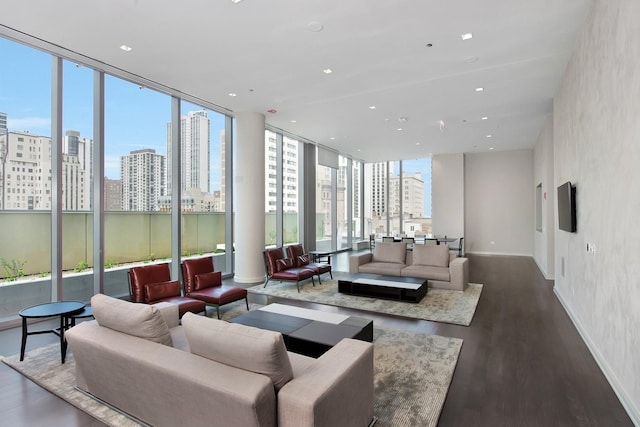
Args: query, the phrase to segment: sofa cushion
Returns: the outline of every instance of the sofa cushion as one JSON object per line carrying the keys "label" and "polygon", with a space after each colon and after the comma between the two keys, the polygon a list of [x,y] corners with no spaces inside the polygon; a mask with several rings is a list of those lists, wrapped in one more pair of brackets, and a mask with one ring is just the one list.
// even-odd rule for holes
{"label": "sofa cushion", "polygon": [[194,291],[196,291],[216,286],[220,286],[222,284],[221,277],[221,272],[210,272],[206,273],[202,273],[195,276]]}
{"label": "sofa cushion", "polygon": [[296,265],[297,267],[301,267],[309,264],[310,262],[310,258],[309,254],[304,254],[296,257]]}
{"label": "sofa cushion", "polygon": [[373,252],[372,262],[384,262],[397,263],[404,264],[406,255],[406,243],[402,243],[380,242],[375,245]]}
{"label": "sofa cushion", "polygon": [[294,263],[293,259],[287,258],[281,258],[283,259],[278,259],[276,262],[276,272],[284,271],[285,270],[294,267]]}
{"label": "sofa cushion", "polygon": [[166,298],[173,297],[181,295],[181,289],[180,282],[176,280],[177,281],[169,281],[160,283],[146,284],[144,285],[145,289],[145,302],[152,303]]}
{"label": "sofa cushion", "polygon": [[91,299],[91,306],[94,317],[99,325],[130,335],[166,345],[173,346],[171,335],[168,327],[160,311],[155,306],[139,303],[133,303],[107,296],[103,294],[96,294]]}
{"label": "sofa cushion", "polygon": [[293,371],[281,333],[256,328],[201,316],[190,313],[186,313],[181,320],[191,352],[198,355],[221,363],[268,376],[277,391],[293,378]]}
{"label": "sofa cushion", "polygon": [[413,252],[413,265],[421,265],[441,267],[448,267],[450,258],[449,247],[445,245],[414,245]]}

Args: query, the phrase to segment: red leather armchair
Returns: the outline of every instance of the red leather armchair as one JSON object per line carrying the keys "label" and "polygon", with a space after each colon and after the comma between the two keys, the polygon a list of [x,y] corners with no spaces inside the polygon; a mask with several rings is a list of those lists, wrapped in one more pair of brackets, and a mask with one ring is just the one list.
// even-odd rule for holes
{"label": "red leather armchair", "polygon": [[314,269],[303,267],[296,267],[293,260],[290,258],[285,258],[283,248],[280,247],[268,249],[263,252],[264,256],[266,275],[265,288],[270,280],[274,279],[282,281],[295,281],[297,286],[298,292],[300,291],[299,282],[306,279],[311,278],[313,286],[315,286],[315,282],[313,276],[316,274]]}
{"label": "red leather armchair", "polygon": [[176,280],[172,282],[168,263],[163,264],[149,265],[130,268],[128,275],[131,298],[132,302],[150,304],[160,302],[168,302],[179,306],[179,316],[182,317],[184,313],[189,312],[198,313],[203,312],[207,309],[205,303],[196,299],[182,296],[180,282]]}
{"label": "red leather armchair", "polygon": [[202,301],[207,304],[215,307],[217,311],[217,317],[220,318],[220,306],[239,300],[244,298],[248,311],[249,308],[246,289],[241,287],[222,285],[222,272],[214,272],[214,265],[211,257],[204,257],[202,258],[184,260],[182,263],[182,269],[186,296]]}
{"label": "red leather armchair", "polygon": [[318,278],[321,285],[321,274],[329,273],[332,280],[332,268],[330,264],[324,263],[319,263],[311,262],[311,258],[309,254],[306,253],[302,244],[295,244],[286,246],[288,258],[293,259],[295,267],[301,267],[313,269]]}

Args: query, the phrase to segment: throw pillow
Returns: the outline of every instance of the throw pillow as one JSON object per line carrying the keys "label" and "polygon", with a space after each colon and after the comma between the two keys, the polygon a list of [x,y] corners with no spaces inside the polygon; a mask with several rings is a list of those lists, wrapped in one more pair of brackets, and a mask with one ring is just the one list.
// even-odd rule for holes
{"label": "throw pillow", "polygon": [[96,294],[91,299],[91,306],[94,317],[99,325],[130,335],[169,346],[174,346],[168,326],[157,307],[140,303],[134,303],[110,297],[103,294]]}
{"label": "throw pillow", "polygon": [[406,256],[406,243],[400,243],[382,242],[376,244],[374,248],[373,253],[372,260],[375,262],[384,262],[404,264]]}
{"label": "throw pillow", "polygon": [[234,367],[268,376],[272,381],[274,386],[277,391],[293,378],[293,371],[281,333],[228,322],[197,315],[190,313],[186,313],[181,320],[191,353]]}
{"label": "throw pillow", "polygon": [[421,265],[443,267],[448,267],[450,258],[449,251],[449,247],[445,245],[414,245],[413,250],[413,265]]}
{"label": "throw pillow", "polygon": [[304,255],[300,255],[296,258],[297,266],[301,266],[308,265],[310,262],[310,258],[309,254],[302,254]]}
{"label": "throw pillow", "polygon": [[222,285],[221,272],[209,272],[207,273],[202,273],[195,276],[194,290],[196,291],[216,286]]}
{"label": "throw pillow", "polygon": [[150,303],[166,298],[170,297],[181,296],[181,287],[180,282],[176,280],[177,281],[169,281],[160,283],[148,284],[145,285],[145,302]]}
{"label": "throw pillow", "polygon": [[288,258],[281,258],[283,259],[278,259],[276,262],[276,271],[279,272],[294,267],[294,264],[292,259]]}

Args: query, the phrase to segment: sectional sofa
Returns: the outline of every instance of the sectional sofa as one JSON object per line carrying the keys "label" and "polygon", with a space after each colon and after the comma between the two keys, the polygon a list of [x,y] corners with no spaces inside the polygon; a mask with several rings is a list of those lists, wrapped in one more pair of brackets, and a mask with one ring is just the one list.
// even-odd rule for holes
{"label": "sectional sofa", "polygon": [[276,426],[366,426],[373,420],[373,345],[359,340],[345,339],[317,359],[287,352],[280,333],[227,322],[190,313],[185,313],[180,326],[177,305],[162,303],[156,305],[136,304],[98,294],[90,300],[95,320],[84,322],[68,330],[66,336],[76,363],[76,382],[78,388],[150,425],[157,426],[223,426],[227,427]]}
{"label": "sectional sofa", "polygon": [[371,252],[363,253],[350,256],[349,263],[349,274],[360,273],[368,273],[385,275],[413,277],[428,279],[428,287],[464,291],[468,284],[468,259],[451,254],[447,245],[434,245],[414,244],[412,250],[407,250],[407,243],[378,242]]}

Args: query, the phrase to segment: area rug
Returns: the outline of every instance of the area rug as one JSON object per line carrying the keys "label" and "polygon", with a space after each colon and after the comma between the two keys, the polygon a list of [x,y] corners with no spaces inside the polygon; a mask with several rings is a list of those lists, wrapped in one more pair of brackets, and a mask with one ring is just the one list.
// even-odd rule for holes
{"label": "area rug", "polygon": [[316,283],[315,287],[309,282],[304,282],[300,287],[300,292],[298,293],[295,283],[271,281],[266,288],[261,284],[247,289],[252,293],[305,301],[395,315],[466,326],[470,325],[480,297],[483,285],[470,283],[467,289],[463,292],[429,288],[426,296],[418,303],[412,303],[365,297],[361,297],[338,293],[338,283],[334,280],[323,280],[322,284]]}
{"label": "area rug", "polygon": [[[378,420],[376,426],[384,427],[397,426],[436,426],[457,362],[462,345],[462,339],[414,333],[397,329],[374,327],[374,372],[375,390],[374,413]],[[7,357],[2,361],[46,389],[110,426],[141,426],[134,420],[75,389],[75,365],[73,354],[69,351],[65,365],[59,363],[59,344],[53,344],[27,353],[23,362],[19,362],[19,355]],[[230,318],[247,311],[235,307],[225,313],[225,318]],[[260,305],[252,304],[251,308],[255,309]]]}

